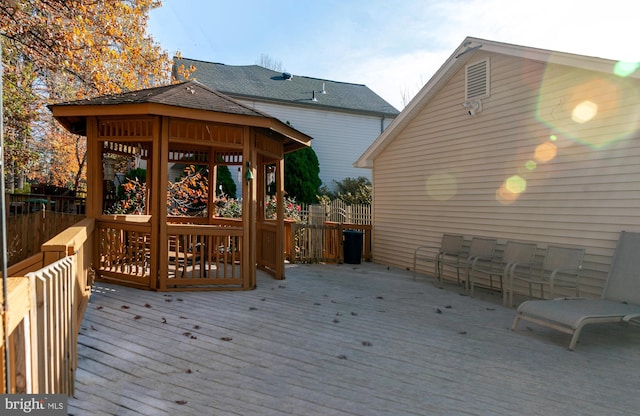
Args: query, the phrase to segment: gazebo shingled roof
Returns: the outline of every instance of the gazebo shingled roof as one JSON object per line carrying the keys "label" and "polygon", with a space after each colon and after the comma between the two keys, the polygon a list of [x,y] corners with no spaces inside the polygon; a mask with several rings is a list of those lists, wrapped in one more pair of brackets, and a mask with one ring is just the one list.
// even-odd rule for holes
{"label": "gazebo shingled roof", "polygon": [[[75,112],[72,107],[87,106],[99,106],[104,108],[98,112],[106,114],[114,112],[107,107],[137,104],[152,104],[240,116],[247,116],[243,124],[275,130],[289,138],[296,136],[299,142],[300,137],[305,137],[308,143],[311,138],[266,113],[249,107],[196,81],[187,81],[179,83],[116,94],[59,103],[49,106],[50,109],[56,108],[55,118],[69,131],[75,134],[86,135],[86,117],[70,115]],[[296,145],[296,141],[286,140],[285,145],[285,153],[296,150],[305,146]],[[155,109],[152,114],[159,114],[164,113],[159,109]],[[167,114],[173,110],[165,109]]]}

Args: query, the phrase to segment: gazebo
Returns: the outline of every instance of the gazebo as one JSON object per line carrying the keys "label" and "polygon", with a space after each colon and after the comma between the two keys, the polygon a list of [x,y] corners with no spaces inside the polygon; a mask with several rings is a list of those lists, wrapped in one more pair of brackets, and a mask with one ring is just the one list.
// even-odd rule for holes
{"label": "gazebo", "polygon": [[[239,103],[194,81],[51,105],[54,116],[69,132],[87,137],[87,185],[86,216],[95,219],[93,264],[96,279],[153,290],[180,290],[251,289],[256,287],[256,268],[266,270],[277,279],[284,279],[284,154],[309,146],[311,138],[275,118]],[[242,187],[241,218],[223,218],[216,214],[225,201],[216,189],[216,178],[222,165],[237,173]],[[276,197],[276,218],[266,215],[265,199]],[[126,179],[123,173],[115,176],[116,169],[132,172]]]}

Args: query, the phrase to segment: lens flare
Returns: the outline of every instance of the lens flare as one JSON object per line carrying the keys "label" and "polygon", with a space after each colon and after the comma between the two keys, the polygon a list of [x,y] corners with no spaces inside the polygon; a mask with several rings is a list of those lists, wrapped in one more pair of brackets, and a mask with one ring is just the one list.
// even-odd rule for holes
{"label": "lens flare", "polygon": [[597,115],[598,109],[598,105],[590,101],[583,101],[575,107],[572,113],[572,120],[577,123],[582,124],[587,122],[591,120]]}
{"label": "lens flare", "polygon": [[640,62],[628,62],[620,61],[615,64],[614,69],[614,74],[621,77],[625,77],[629,76],[635,72],[640,66]]}
{"label": "lens flare", "polygon": [[519,175],[515,175],[508,178],[505,182],[505,188],[510,192],[516,194],[520,194],[526,190],[526,180]]}
{"label": "lens flare", "polygon": [[457,192],[457,180],[454,175],[447,173],[440,173],[431,175],[427,178],[426,187],[427,194],[432,198],[439,201],[446,201],[454,197]]}
{"label": "lens flare", "polygon": [[528,171],[532,171],[536,169],[537,165],[536,161],[530,160],[525,163],[525,167]]}
{"label": "lens flare", "polygon": [[[537,120],[558,134],[595,149],[599,149],[622,139],[630,137],[640,129],[640,104],[637,99],[637,86],[634,79],[577,68],[562,67],[554,64],[547,64],[539,88],[535,115]],[[619,63],[618,68],[625,73],[638,70],[638,65]]]}
{"label": "lens flare", "polygon": [[518,175],[514,175],[505,180],[505,182],[497,189],[496,194],[496,200],[501,203],[506,205],[512,203],[517,200],[520,195],[525,191],[526,187],[526,180]]}
{"label": "lens flare", "polygon": [[539,163],[543,163],[548,162],[556,157],[557,153],[557,147],[554,143],[546,142],[537,146],[535,150],[534,156],[535,160]]}
{"label": "lens flare", "polygon": [[507,205],[513,203],[518,197],[520,195],[509,191],[506,187],[504,183],[503,185],[500,186],[496,192],[496,200],[502,204]]}

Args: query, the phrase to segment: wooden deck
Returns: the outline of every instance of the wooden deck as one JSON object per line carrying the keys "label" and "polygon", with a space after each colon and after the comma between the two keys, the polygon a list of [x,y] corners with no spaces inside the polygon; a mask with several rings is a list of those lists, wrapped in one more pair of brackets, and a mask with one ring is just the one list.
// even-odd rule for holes
{"label": "wooden deck", "polygon": [[515,310],[502,307],[500,296],[488,294],[475,298],[460,295],[457,285],[438,290],[428,278],[414,282],[410,272],[367,263],[359,265],[289,265],[285,282],[259,273],[257,290],[242,292],[160,293],[97,283],[81,329],[75,398],[69,398],[69,415],[319,415],[563,415],[628,415],[640,413],[640,328],[614,325],[586,328],[574,353],[567,349],[569,336],[522,322],[522,331],[510,332]]}

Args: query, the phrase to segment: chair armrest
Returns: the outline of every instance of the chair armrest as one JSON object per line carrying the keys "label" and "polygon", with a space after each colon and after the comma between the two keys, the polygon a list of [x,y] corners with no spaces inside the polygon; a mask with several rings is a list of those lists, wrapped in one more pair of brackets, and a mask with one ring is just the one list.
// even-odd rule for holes
{"label": "chair armrest", "polygon": [[553,276],[558,273],[576,274],[577,275],[580,273],[581,269],[581,268],[560,268],[552,270],[551,276],[552,275]]}
{"label": "chair armrest", "polygon": [[494,257],[490,255],[481,255],[477,256],[469,257],[469,260],[474,260],[472,261],[479,260],[493,260]]}
{"label": "chair armrest", "polygon": [[473,269],[478,261],[486,261],[490,262],[493,261],[494,257],[489,255],[485,255],[487,256],[479,256],[469,257],[467,260],[467,264],[471,264],[471,268]]}
{"label": "chair armrest", "polygon": [[558,273],[573,276],[575,277],[575,282],[577,287],[579,287],[579,283],[580,275],[581,268],[576,269],[574,268],[557,268],[559,269],[554,269],[551,273],[549,277],[549,281],[550,283],[554,283],[556,276]]}
{"label": "chair armrest", "polygon": [[414,255],[418,253],[419,251],[431,249],[429,250],[436,250],[436,253],[439,253],[440,249],[440,247],[432,246],[418,246],[414,251]]}
{"label": "chair armrest", "polygon": [[533,270],[532,264],[526,263],[509,263],[505,265],[505,267],[506,275],[510,275],[512,277],[514,276],[518,267],[521,267],[526,269],[527,273],[531,273],[534,269]]}

